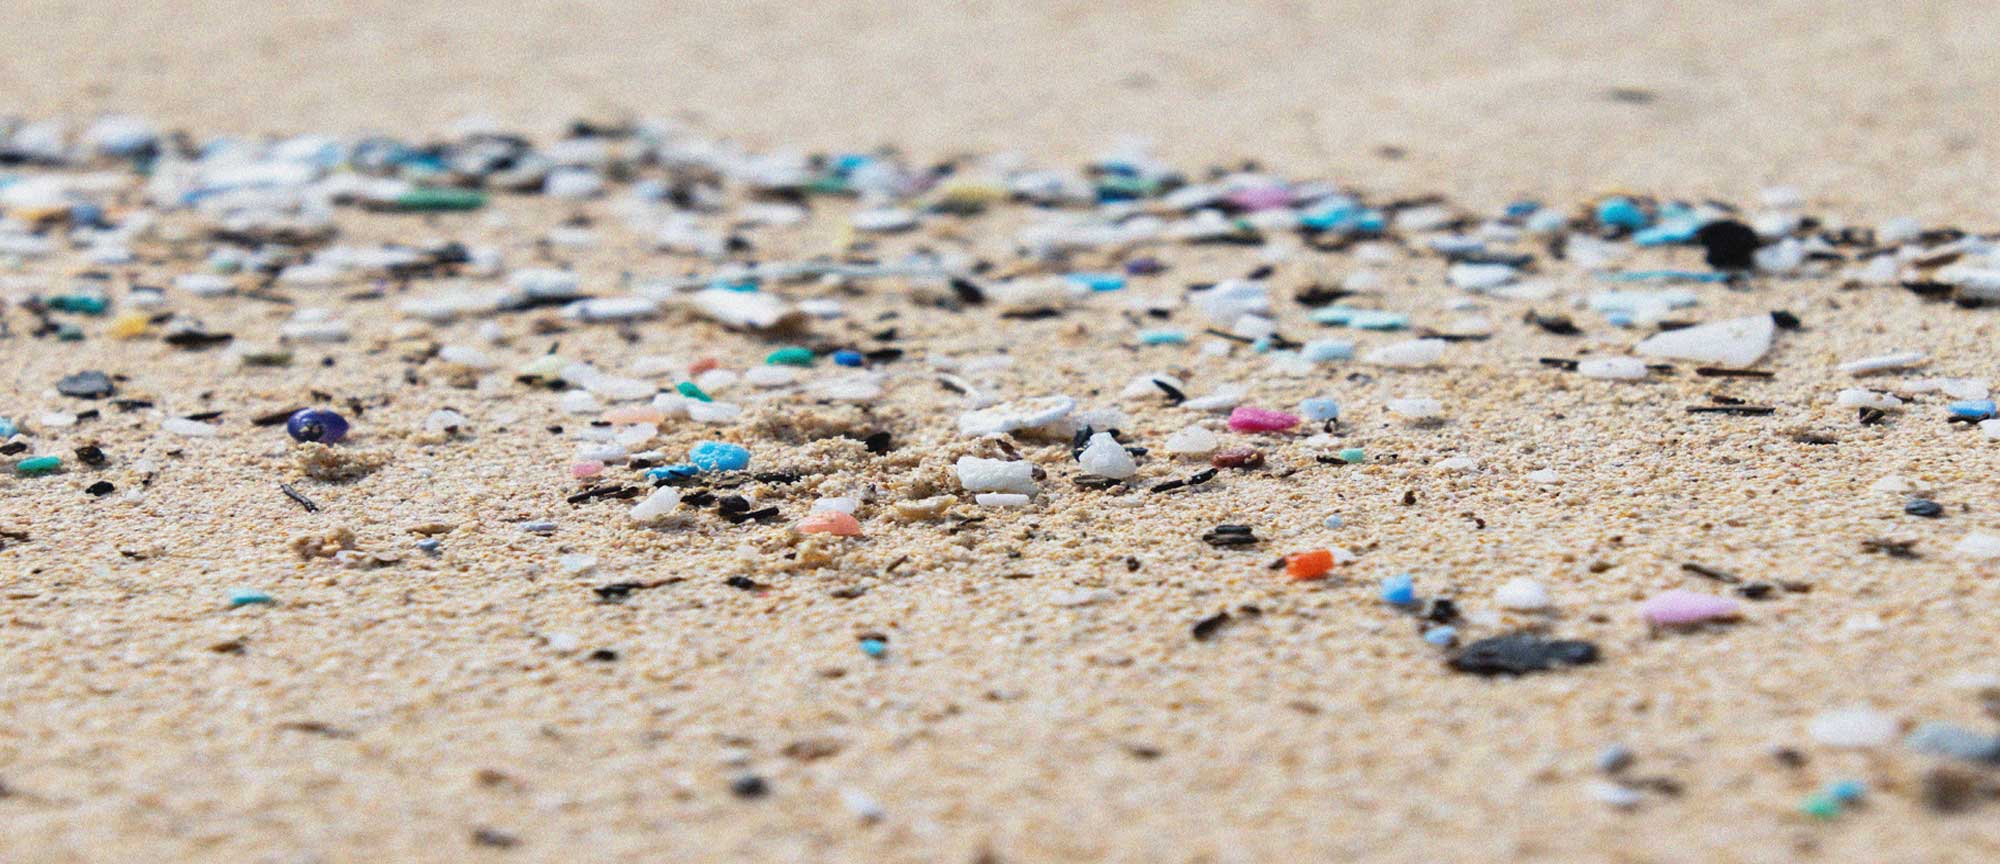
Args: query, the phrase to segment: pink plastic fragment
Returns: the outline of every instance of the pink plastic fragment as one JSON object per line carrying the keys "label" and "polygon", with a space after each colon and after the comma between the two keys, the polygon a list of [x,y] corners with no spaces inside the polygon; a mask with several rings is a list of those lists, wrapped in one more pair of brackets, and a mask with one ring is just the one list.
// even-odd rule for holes
{"label": "pink plastic fragment", "polygon": [[1226,200],[1232,206],[1238,209],[1248,211],[1259,211],[1289,206],[1293,200],[1292,192],[1281,186],[1257,186],[1239,190],[1229,194]]}
{"label": "pink plastic fragment", "polygon": [[605,469],[605,464],[600,461],[591,460],[574,463],[571,467],[572,478],[583,479],[598,476]]}
{"label": "pink plastic fragment", "polygon": [[1287,430],[1296,426],[1301,422],[1298,416],[1284,412],[1239,405],[1233,410],[1228,419],[1228,425],[1231,430],[1241,432],[1266,432]]}
{"label": "pink plastic fragment", "polygon": [[1741,605],[1731,598],[1677,589],[1664,592],[1647,599],[1641,606],[1642,615],[1649,624],[1668,627],[1692,625],[1714,620],[1735,618]]}

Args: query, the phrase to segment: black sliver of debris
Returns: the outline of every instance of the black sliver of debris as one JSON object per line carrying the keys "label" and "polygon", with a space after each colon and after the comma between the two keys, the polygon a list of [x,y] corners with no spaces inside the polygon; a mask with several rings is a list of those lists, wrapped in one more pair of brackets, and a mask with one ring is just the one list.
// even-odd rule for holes
{"label": "black sliver of debris", "polygon": [[1577,640],[1552,640],[1525,633],[1516,633],[1478,640],[1465,646],[1450,657],[1447,664],[1456,671],[1481,676],[1516,676],[1566,667],[1593,664],[1599,659],[1598,648],[1590,642]]}

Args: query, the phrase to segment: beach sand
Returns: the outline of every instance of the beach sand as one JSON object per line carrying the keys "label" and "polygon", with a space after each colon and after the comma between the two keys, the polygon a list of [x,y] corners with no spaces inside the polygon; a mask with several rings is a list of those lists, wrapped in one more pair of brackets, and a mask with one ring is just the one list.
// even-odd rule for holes
{"label": "beach sand", "polygon": [[[1968,681],[1996,674],[1996,567],[1950,551],[1969,532],[2000,533],[1999,444],[1942,419],[1935,399],[1869,427],[1833,404],[1839,362],[1906,348],[1930,352],[1921,376],[1994,378],[1995,314],[1818,277],[1701,288],[1700,321],[1786,310],[1804,325],[1779,334],[1765,380],[1662,376],[1638,385],[1585,380],[1535,360],[1622,351],[1637,338],[1580,312],[1581,338],[1520,325],[1529,303],[1490,301],[1493,339],[1454,344],[1441,368],[1277,379],[1246,348],[1211,362],[1184,348],[1136,348],[1115,311],[1013,322],[989,307],[946,316],[893,289],[841,295],[852,311],[814,336],[858,345],[889,325],[908,354],[889,393],[867,409],[776,406],[721,434],[752,449],[755,470],[803,469],[805,480],[759,487],[787,519],[739,527],[703,513],[641,531],[624,518],[631,501],[567,502],[578,418],[506,372],[550,347],[614,371],[647,354],[756,366],[777,343],[690,319],[537,332],[538,314],[506,318],[498,380],[464,389],[427,357],[437,344],[475,344],[477,322],[413,326],[382,299],[315,300],[354,326],[348,343],[298,346],[292,367],[244,370],[225,352],[182,353],[153,340],[39,341],[0,339],[0,416],[79,409],[53,382],[88,367],[124,375],[118,396],[157,403],[47,436],[61,451],[94,440],[113,458],[103,469],[0,479],[0,526],[32,538],[0,546],[0,857],[8,861],[1630,861],[1989,861],[2000,855],[2000,802],[1937,814],[1921,790],[1936,761],[1898,745],[1842,751],[1806,735],[1819,713],[1865,703],[1898,719],[1993,729]],[[467,113],[545,136],[572,120],[665,117],[760,148],[898,149],[918,161],[1010,149],[1047,164],[1078,164],[1132,134],[1189,169],[1245,161],[1390,197],[1438,194],[1479,215],[1525,196],[1566,208],[1612,190],[1753,204],[1761,187],[1791,185],[1831,224],[1872,225],[1897,215],[1984,232],[1995,223],[1990,106],[2000,103],[2000,6],[1970,3],[1514,3],[1492,10],[1459,4],[762,4],[344,2],[289,10],[216,3],[22,2],[0,33],[0,107],[31,118],[130,112],[191,133],[442,132]],[[1194,395],[1242,382],[1269,408],[1330,394],[1349,409],[1341,440],[1370,452],[1366,465],[1323,465],[1297,436],[1223,436],[1264,450],[1268,464],[1184,493],[1119,496],[1072,489],[1065,441],[1021,444],[1050,473],[1036,506],[935,522],[891,519],[895,499],[952,493],[951,460],[998,452],[953,428],[963,405],[919,360],[1006,352],[1014,364],[982,375],[1006,399],[1057,391],[1109,405],[1132,376],[1172,371]],[[510,266],[571,265],[593,286],[702,269],[621,230],[605,206],[501,198],[487,215],[340,215],[344,245],[453,238],[502,246]],[[1453,674],[1410,616],[1376,599],[1377,580],[1404,571],[1475,612],[1517,576],[1551,588],[1553,613],[1498,612],[1475,636],[1524,627],[1598,643],[1600,663],[1512,680]],[[387,463],[350,483],[302,478],[287,439],[249,418],[325,399],[361,401],[349,450]],[[1727,590],[1682,569],[1687,562],[1810,591],[1780,591],[1729,626],[1656,634],[1633,611],[1663,589]],[[1384,305],[1432,326],[1451,320],[1442,259],[1407,254],[1384,266]],[[1147,298],[1252,270],[1255,247],[1163,248],[1170,271],[1126,289]],[[1272,277],[1282,333],[1321,335],[1291,293],[1362,268],[1350,255],[1306,252]],[[862,539],[801,538],[787,527],[817,496],[869,492]],[[268,341],[292,309],[252,300],[175,300],[214,329]],[[1326,582],[1292,583],[1265,566],[1278,554],[1334,544],[1362,555]],[[958,226],[955,248],[1006,262],[1023,214],[1011,209]],[[758,250],[782,261],[839,249],[838,209]],[[383,566],[351,568],[296,553],[293,540],[345,530]],[[1152,447],[1203,414],[1139,401],[1126,436]],[[1868,784],[1866,804],[1827,821],[1799,814],[1801,798],[1848,778]],[[1595,799],[1600,751],[1631,748],[1632,809]],[[155,285],[196,266],[172,242],[150,241],[131,270]],[[595,248],[551,251],[536,240],[580,210],[597,216]],[[815,427],[897,430],[890,455],[796,432]],[[1869,488],[1894,474],[1946,506],[1942,519],[1905,516],[1903,495]],[[1379,407],[1408,394],[1443,400],[1446,422],[1413,426]],[[160,416],[224,411],[214,440],[162,435]],[[1199,536],[1218,523],[1251,523],[1265,541],[1250,551],[1211,548]],[[1689,416],[1716,393],[1776,407],[1772,417]],[[425,437],[423,418],[446,406],[471,418],[467,435]],[[53,257],[4,275],[58,286],[77,262]],[[678,454],[717,430],[681,422],[654,446]],[[1153,453],[1141,475],[1150,484],[1203,467]],[[605,604],[592,587],[623,580],[668,582]],[[225,590],[268,590],[276,606],[229,610]],[[1883,538],[1916,541],[1914,561],[1863,551]],[[1193,623],[1225,610],[1232,623],[1197,641]],[[321,508],[308,514],[276,488],[290,481]],[[767,781],[762,798],[731,794],[745,773]],[[856,647],[863,633],[889,637],[879,661]],[[564,572],[566,554],[596,556],[591,572]],[[885,257],[934,237],[882,239]],[[1654,259],[1699,269],[1699,250]],[[1562,270],[1566,294],[1600,287]]]}

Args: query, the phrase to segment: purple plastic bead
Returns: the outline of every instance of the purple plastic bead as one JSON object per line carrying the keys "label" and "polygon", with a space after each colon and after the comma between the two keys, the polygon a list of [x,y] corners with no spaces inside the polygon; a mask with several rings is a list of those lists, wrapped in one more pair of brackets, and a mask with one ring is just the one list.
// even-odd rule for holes
{"label": "purple plastic bead", "polygon": [[349,423],[344,417],[330,410],[317,408],[306,408],[293,413],[288,419],[286,426],[288,434],[297,441],[333,444],[343,439],[349,431]]}

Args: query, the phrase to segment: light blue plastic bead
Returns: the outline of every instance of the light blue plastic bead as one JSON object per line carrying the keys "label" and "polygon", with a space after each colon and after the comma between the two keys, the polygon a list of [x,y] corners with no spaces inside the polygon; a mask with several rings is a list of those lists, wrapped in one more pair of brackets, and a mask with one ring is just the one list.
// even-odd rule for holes
{"label": "light blue plastic bead", "polygon": [[1302,347],[1301,354],[1304,359],[1314,362],[1328,362],[1349,360],[1354,357],[1355,347],[1353,343],[1345,340],[1313,340]]}
{"label": "light blue plastic bead", "polygon": [[1645,227],[1648,223],[1647,217],[1640,207],[1628,199],[1621,197],[1614,197],[1603,202],[1599,207],[1597,213],[1598,220],[1601,224],[1637,230]]}
{"label": "light blue plastic bead", "polygon": [[1308,421],[1321,422],[1338,419],[1340,412],[1340,407],[1334,399],[1314,397],[1303,400],[1299,406],[1299,414]]}
{"label": "light blue plastic bead", "polygon": [[1380,595],[1382,600],[1393,605],[1406,606],[1415,602],[1414,580],[1412,575],[1406,573],[1385,578],[1381,584]]}
{"label": "light blue plastic bead", "polygon": [[742,470],[748,466],[750,459],[750,451],[739,445],[716,441],[704,441],[690,449],[689,461],[702,470],[713,472]]}

